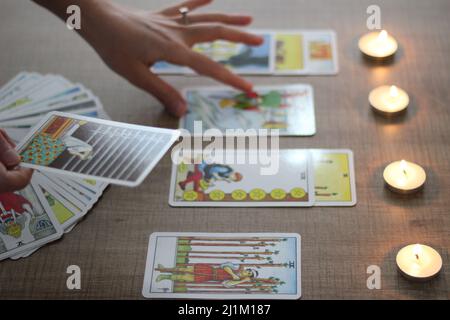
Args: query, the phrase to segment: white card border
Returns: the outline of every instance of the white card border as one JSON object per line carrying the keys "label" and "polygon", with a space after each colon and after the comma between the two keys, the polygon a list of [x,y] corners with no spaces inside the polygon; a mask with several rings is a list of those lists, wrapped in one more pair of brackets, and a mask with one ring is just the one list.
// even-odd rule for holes
{"label": "white card border", "polygon": [[[252,89],[257,91],[261,90],[276,89],[294,88],[300,86],[306,87],[310,92],[310,103],[312,106],[314,129],[311,133],[302,135],[290,133],[282,133],[278,130],[278,137],[310,137],[314,136],[317,132],[316,114],[315,109],[314,89],[312,85],[307,83],[289,83],[291,84],[279,85],[266,85],[256,86]],[[236,89],[231,88],[224,86],[189,86],[181,89],[181,93],[184,99],[186,99],[188,91],[222,91],[227,90],[239,93],[240,91]],[[180,117],[178,125],[179,129],[182,130],[181,135],[182,137],[189,136],[194,138],[209,137],[211,135],[197,134],[189,132],[189,135],[187,135],[188,130],[185,127],[186,115]],[[231,136],[219,129],[222,132],[223,136]],[[235,136],[242,136],[240,135],[232,135]]]}
{"label": "white card border", "polygon": [[46,244],[54,241],[62,237],[63,233],[61,226],[54,215],[52,210],[48,206],[46,202],[43,198],[42,192],[35,186],[36,181],[32,179],[30,183],[29,187],[32,188],[37,198],[50,220],[55,230],[55,233],[51,235],[16,248],[12,250],[0,254],[0,261],[8,258],[17,256],[22,253],[30,251],[34,252],[36,248],[40,247]]}
{"label": "white card border", "polygon": [[181,131],[170,129],[141,126],[140,125],[128,124],[96,118],[89,117],[65,113],[53,111],[49,113],[38,122],[29,132],[19,145],[17,145],[16,150],[20,153],[24,145],[27,144],[36,131],[37,131],[53,116],[59,116],[101,124],[126,128],[132,128],[145,131],[160,133],[170,134],[171,138],[168,144],[168,147],[162,149],[148,166],[135,181],[128,181],[115,179],[111,179],[97,176],[92,176],[84,174],[75,173],[68,171],[21,162],[21,166],[36,169],[38,170],[52,172],[77,177],[97,180],[119,185],[134,187],[140,185],[147,176],[179,137]]}
{"label": "white card border", "polygon": [[[263,207],[267,208],[284,207],[300,207],[309,208],[315,206],[315,194],[314,171],[311,155],[308,149],[295,149],[292,148],[288,149],[279,149],[280,154],[287,151],[302,151],[305,153],[307,162],[306,167],[308,183],[307,182],[309,198],[307,202],[282,201],[276,202],[242,201],[230,202],[216,201],[218,202],[207,201],[192,202],[186,201],[180,202],[174,201],[176,172],[177,164],[172,163],[169,197],[168,202],[171,207],[207,207],[211,208],[216,207]],[[244,150],[242,151],[250,152],[255,150]]]}
{"label": "white card border", "polygon": [[[301,286],[302,281],[301,272],[302,267],[301,250],[301,235],[297,233],[226,233],[204,232],[154,232],[149,237],[146,261],[142,295],[146,298],[169,298],[202,299],[210,299],[231,300],[235,299],[250,300],[258,299],[267,300],[296,300],[300,299],[302,295]],[[241,295],[232,295],[228,298],[227,296],[214,294],[191,294],[169,293],[150,293],[150,285],[152,273],[150,272],[153,268],[154,261],[152,253],[156,243],[156,238],[160,236],[207,236],[209,235],[216,235],[222,237],[234,237],[239,236],[250,237],[254,237],[258,236],[263,237],[294,237],[297,241],[297,263],[298,267],[297,288],[297,294],[295,295],[288,294],[272,295],[268,296],[267,294]]]}

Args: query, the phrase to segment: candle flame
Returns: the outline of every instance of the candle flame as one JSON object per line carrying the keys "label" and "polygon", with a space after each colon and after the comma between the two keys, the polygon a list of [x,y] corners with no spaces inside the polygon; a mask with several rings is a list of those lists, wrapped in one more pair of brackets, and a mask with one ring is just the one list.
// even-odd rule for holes
{"label": "candle flame", "polygon": [[419,260],[419,257],[422,252],[422,248],[420,244],[415,244],[417,245],[414,245],[412,250],[414,255],[415,255],[416,259]]}
{"label": "candle flame", "polygon": [[394,98],[398,96],[398,88],[394,85],[393,84],[390,88],[389,93],[392,98]]}
{"label": "candle flame", "polygon": [[377,38],[377,40],[381,42],[386,41],[387,37],[388,39],[388,34],[386,30],[382,30],[379,34]]}
{"label": "candle flame", "polygon": [[401,160],[400,163],[400,167],[404,174],[407,175],[407,168],[408,166],[406,161],[405,160]]}

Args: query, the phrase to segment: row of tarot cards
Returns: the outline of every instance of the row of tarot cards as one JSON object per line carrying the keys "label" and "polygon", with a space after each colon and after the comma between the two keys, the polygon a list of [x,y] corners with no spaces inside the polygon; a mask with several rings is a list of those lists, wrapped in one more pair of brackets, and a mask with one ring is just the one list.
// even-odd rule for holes
{"label": "row of tarot cards", "polygon": [[[292,75],[332,75],[338,72],[337,42],[335,32],[331,30],[255,30],[248,31],[262,36],[264,40],[262,45],[256,47],[221,40],[213,42],[203,43],[195,45],[193,49],[228,67],[234,72],[239,74]],[[159,62],[151,68],[155,73],[164,74],[194,74],[190,68],[173,65],[166,62]]]}
{"label": "row of tarot cards", "polygon": [[[7,258],[16,259],[28,256],[45,244],[59,238],[66,232],[70,232],[98,200],[108,184],[91,179],[63,176],[48,172],[36,171],[29,186],[20,191],[0,194],[0,261]],[[35,73],[22,72],[11,80],[0,89],[0,125],[15,143],[21,141],[28,132],[44,115],[55,109],[91,117],[107,117],[98,98],[80,84],[75,84],[60,76],[52,75],[42,75]],[[72,144],[73,152],[83,153],[72,141],[67,141],[68,145]]]}
{"label": "row of tarot cards", "polygon": [[[266,206],[308,206],[319,205],[350,206],[356,204],[355,178],[353,154],[350,150],[292,149],[224,149],[207,147],[203,150],[185,148],[181,142],[172,152],[173,165],[169,198],[169,204],[173,206]],[[17,147],[22,166],[36,169],[48,175],[53,174],[70,178],[122,185],[132,187],[139,185],[178,138],[180,134],[179,130],[146,127],[65,113],[51,112],[26,134]]]}

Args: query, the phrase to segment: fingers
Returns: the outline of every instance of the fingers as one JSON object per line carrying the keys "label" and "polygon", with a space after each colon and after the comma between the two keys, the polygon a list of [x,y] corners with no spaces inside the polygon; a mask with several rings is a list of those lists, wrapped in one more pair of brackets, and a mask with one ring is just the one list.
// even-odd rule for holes
{"label": "fingers", "polygon": [[156,97],[165,107],[170,113],[178,117],[182,116],[186,111],[186,105],[185,101],[179,92],[160,78],[154,74],[149,70],[147,66],[143,65],[139,65],[134,68],[134,76],[129,80],[135,85],[146,91]]}
{"label": "fingers", "polygon": [[188,49],[184,51],[177,50],[177,54],[172,57],[172,61],[167,61],[169,62],[181,65],[185,65],[191,68],[201,75],[205,75],[243,91],[247,92],[252,90],[252,84],[240,77],[231,72],[231,71],[221,64],[216,62],[201,54],[197,52]]}
{"label": "fingers", "polygon": [[[252,21],[252,17],[245,15],[230,15],[218,13],[214,13],[210,14],[190,14],[188,17],[188,24],[203,23],[209,23],[213,22],[216,23],[220,23],[229,25],[244,26],[250,24]],[[180,23],[184,22],[183,21],[182,16],[176,20]]]}
{"label": "fingers", "polygon": [[0,193],[6,192],[10,192],[23,189],[29,184],[34,170],[27,168],[19,168],[12,170],[7,170],[6,167],[0,164]]}
{"label": "fingers", "polygon": [[215,40],[229,40],[227,41],[242,43],[254,46],[261,45],[264,41],[263,37],[250,33],[237,29],[223,26],[223,25],[218,24],[216,25],[197,25],[189,27],[189,42],[193,44],[201,42],[211,42]]}
{"label": "fingers", "polygon": [[15,143],[9,136],[4,129],[0,129],[0,135],[4,135],[3,136],[12,147],[15,148],[16,144]]}
{"label": "fingers", "polygon": [[179,9],[183,7],[186,7],[191,11],[195,9],[206,5],[212,2],[212,0],[190,0],[181,3],[174,6],[169,7],[159,12],[161,13],[161,14],[169,16],[174,16],[179,14]]}
{"label": "fingers", "polygon": [[4,131],[0,131],[0,162],[4,164],[4,166],[8,168],[11,167],[17,166],[20,162],[21,159],[17,153],[14,148],[14,144]]}

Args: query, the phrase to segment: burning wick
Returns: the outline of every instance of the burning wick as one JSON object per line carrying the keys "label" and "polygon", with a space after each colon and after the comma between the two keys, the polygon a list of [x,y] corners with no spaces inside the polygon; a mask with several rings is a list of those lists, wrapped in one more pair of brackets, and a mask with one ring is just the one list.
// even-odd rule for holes
{"label": "burning wick", "polygon": [[418,261],[419,259],[419,255],[421,251],[421,248],[419,244],[416,244],[413,249],[413,253],[415,256]]}
{"label": "burning wick", "polygon": [[407,170],[406,172],[407,164],[405,160],[401,160],[400,164],[400,168],[401,168],[405,176],[407,176]]}

